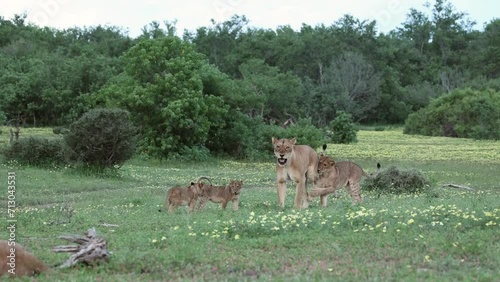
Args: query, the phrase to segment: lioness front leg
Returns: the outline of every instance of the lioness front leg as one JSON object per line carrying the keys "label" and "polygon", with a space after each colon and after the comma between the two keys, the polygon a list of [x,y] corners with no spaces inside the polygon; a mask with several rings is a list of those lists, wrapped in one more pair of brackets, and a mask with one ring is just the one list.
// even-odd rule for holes
{"label": "lioness front leg", "polygon": [[320,197],[321,201],[321,205],[322,207],[326,207],[327,205],[327,195],[321,195]]}
{"label": "lioness front leg", "polygon": [[309,204],[308,201],[307,196],[306,183],[306,179],[302,178],[297,181],[296,192],[295,204],[295,208],[299,209],[302,208],[307,208]]}
{"label": "lioness front leg", "polygon": [[286,186],[286,172],[283,168],[279,167],[278,166],[276,170],[277,174],[277,190],[279,203],[282,208],[284,208],[285,204]]}
{"label": "lioness front leg", "polygon": [[234,211],[238,210],[238,207],[239,199],[235,198],[237,199],[233,199],[233,210],[236,210]]}

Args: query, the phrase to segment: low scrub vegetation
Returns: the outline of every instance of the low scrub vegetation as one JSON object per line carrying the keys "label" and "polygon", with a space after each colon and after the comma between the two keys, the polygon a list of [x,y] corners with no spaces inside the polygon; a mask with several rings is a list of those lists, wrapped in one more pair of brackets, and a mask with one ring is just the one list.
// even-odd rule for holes
{"label": "low scrub vegetation", "polygon": [[395,166],[392,166],[387,169],[380,172],[373,178],[367,178],[363,186],[367,191],[374,191],[380,194],[382,193],[403,194],[412,194],[416,193],[427,192],[430,188],[431,181],[420,171],[416,169],[411,169],[407,170],[401,169]]}
{"label": "low scrub vegetation", "polygon": [[[160,280],[176,281],[197,280],[215,281],[234,280],[242,281],[249,280],[351,281],[392,280],[468,280],[495,281],[498,271],[500,246],[499,227],[500,210],[498,206],[500,158],[492,148],[498,145],[493,141],[475,141],[470,139],[403,135],[402,129],[387,129],[383,131],[359,131],[357,144],[328,144],[327,154],[338,160],[354,160],[368,172],[374,172],[376,162],[380,162],[392,180],[409,171],[417,171],[431,181],[432,193],[381,193],[363,188],[365,202],[354,206],[345,189],[341,189],[338,198],[330,197],[326,208],[321,208],[319,201],[312,202],[307,210],[292,209],[295,192],[294,185],[288,184],[285,208],[280,208],[277,203],[274,161],[256,162],[218,159],[207,162],[167,161],[131,159],[112,175],[94,176],[73,168],[38,168],[9,163],[0,164],[0,173],[14,172],[19,189],[16,200],[17,240],[48,265],[57,266],[68,258],[67,254],[54,254],[50,248],[63,242],[57,236],[80,233],[92,227],[109,242],[108,249],[113,252],[108,263],[87,267],[77,267],[39,275],[36,281],[125,280],[143,281]],[[196,180],[200,176],[209,176],[216,185],[226,184],[231,178],[244,180],[238,211],[222,210],[219,205],[208,203],[203,210],[190,213],[182,207],[172,213],[158,212],[164,201],[168,188]],[[445,182],[473,187],[475,191],[440,187]],[[54,138],[52,130],[26,129],[25,134],[32,132]]]}
{"label": "low scrub vegetation", "polygon": [[3,153],[5,158],[9,161],[13,160],[22,165],[41,166],[51,166],[65,164],[64,152],[64,142],[60,139],[52,139],[34,136],[30,136],[19,140],[12,143],[12,145],[6,147]]}
{"label": "low scrub vegetation", "polygon": [[410,115],[406,121],[404,132],[408,134],[416,134],[432,136],[442,136],[481,139],[487,139],[500,140],[500,92],[490,89],[482,90],[463,89],[456,90],[431,102],[430,105]]}
{"label": "low scrub vegetation", "polygon": [[104,168],[122,164],[134,155],[136,146],[136,130],[129,118],[129,112],[119,109],[96,109],[88,112],[70,126],[69,132],[65,134],[64,139],[68,147],[70,157],[88,166],[92,166]]}
{"label": "low scrub vegetation", "polygon": [[49,137],[41,136],[25,136],[26,128],[22,129],[21,138],[9,145],[4,147],[4,156],[6,161],[14,161],[22,165],[41,166],[54,165],[77,164],[81,163],[98,171],[103,169],[121,165],[135,154],[136,142],[136,130],[129,118],[128,112],[118,109],[96,109],[88,112],[70,126],[70,130],[59,127],[53,129],[54,136]]}

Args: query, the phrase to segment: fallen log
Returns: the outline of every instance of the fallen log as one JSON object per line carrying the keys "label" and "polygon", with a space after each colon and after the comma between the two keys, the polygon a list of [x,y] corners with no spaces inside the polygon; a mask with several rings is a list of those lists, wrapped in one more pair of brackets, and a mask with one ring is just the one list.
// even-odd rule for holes
{"label": "fallen log", "polygon": [[107,262],[110,254],[107,248],[107,241],[102,238],[97,236],[95,228],[92,228],[87,231],[84,236],[76,235],[66,236],[57,237],[77,244],[78,245],[62,245],[53,247],[51,251],[58,252],[67,252],[74,253],[58,268],[63,268],[70,267],[80,262],[89,265],[101,262]]}
{"label": "fallen log", "polygon": [[450,187],[454,188],[463,189],[471,191],[475,191],[476,190],[470,187],[469,187],[455,184],[449,183],[451,184],[445,184],[440,187]]}

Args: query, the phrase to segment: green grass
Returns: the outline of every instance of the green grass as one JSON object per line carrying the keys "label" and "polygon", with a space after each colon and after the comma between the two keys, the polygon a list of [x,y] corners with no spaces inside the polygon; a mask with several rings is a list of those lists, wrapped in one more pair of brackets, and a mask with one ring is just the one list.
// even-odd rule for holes
{"label": "green grass", "polygon": [[[92,268],[80,266],[38,276],[37,281],[189,281],[194,280],[227,281],[420,281],[497,281],[499,276],[500,254],[500,151],[498,142],[402,135],[400,128],[381,131],[359,131],[358,143],[349,145],[329,144],[328,153],[338,160],[354,160],[369,172],[374,170],[376,162],[381,162],[383,167],[396,166],[419,169],[434,181],[433,193],[416,195],[384,195],[379,197],[364,192],[367,201],[354,207],[345,192],[339,199],[330,199],[327,207],[322,209],[316,201],[306,210],[293,210],[294,185],[288,184],[285,210],[278,207],[273,160],[257,163],[216,160],[213,164],[177,163],[133,159],[121,168],[118,175],[103,177],[85,175],[70,168],[46,169],[19,167],[5,164],[0,167],[1,176],[10,171],[16,172],[17,240],[49,265],[56,266],[68,258],[67,254],[55,254],[50,251],[51,246],[67,244],[57,236],[69,234],[81,234],[89,228],[96,227],[99,235],[107,239],[113,253],[109,262]],[[158,211],[170,186],[187,184],[201,176],[210,176],[215,184],[225,184],[230,179],[244,179],[244,189],[241,194],[240,211],[222,210],[216,204],[208,203],[203,211],[190,214],[182,207],[172,214]],[[474,191],[440,187],[447,182],[473,187]],[[75,210],[71,218],[62,208],[69,206]],[[7,231],[3,228],[0,237],[7,238]],[[34,129],[49,136],[53,132]],[[0,213],[4,219],[7,213],[4,207]],[[104,222],[119,227],[103,227]],[[5,196],[0,204],[6,206]],[[6,180],[2,180],[6,194]]]}

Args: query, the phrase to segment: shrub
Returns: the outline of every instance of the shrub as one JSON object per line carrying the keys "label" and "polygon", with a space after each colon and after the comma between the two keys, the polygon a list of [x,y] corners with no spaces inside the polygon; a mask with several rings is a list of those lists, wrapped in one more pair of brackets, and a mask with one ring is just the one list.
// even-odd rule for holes
{"label": "shrub", "polygon": [[[322,130],[318,128],[313,125],[311,119],[299,119],[295,125],[290,126],[285,129],[281,136],[274,136],[281,138],[290,138],[297,137],[297,144],[304,145],[308,145],[315,149],[319,147],[326,142],[325,134]],[[271,136],[269,136],[268,141],[270,145]],[[272,146],[268,146],[272,149]]]}
{"label": "shrub", "polygon": [[86,113],[79,119],[70,126],[70,130],[65,136],[65,140],[71,153],[71,158],[84,163],[85,165],[103,168],[122,164],[127,160],[132,157],[135,152],[136,144],[136,130],[129,118],[129,113],[121,109],[94,109]]}
{"label": "shrub", "polygon": [[268,158],[273,155],[273,147],[271,143],[272,137],[279,138],[285,138],[290,139],[296,136],[298,145],[308,145],[314,149],[319,148],[326,140],[323,130],[316,127],[312,124],[311,119],[302,118],[298,120],[296,124],[291,125],[285,128],[275,125],[264,125],[260,126],[258,134],[259,136],[259,151]]}
{"label": "shrub", "polygon": [[334,120],[330,122],[329,126],[329,130],[327,132],[329,136],[332,143],[339,144],[346,144],[353,143],[357,142],[357,131],[353,123],[351,114],[341,111],[340,110]]}
{"label": "shrub", "polygon": [[205,162],[211,159],[211,155],[209,150],[205,147],[201,146],[198,146],[194,147],[184,147],[179,153],[171,154],[169,158],[169,160],[177,160],[185,162]]}
{"label": "shrub", "polygon": [[6,124],[4,123],[8,120],[7,119],[3,111],[0,110],[0,125]]}
{"label": "shrub", "polygon": [[500,138],[500,105],[500,92],[495,91],[490,89],[482,91],[467,89],[460,89],[454,91],[431,102],[429,106],[409,115],[405,123],[404,134],[417,134],[431,136],[442,136],[481,139],[490,139],[499,140]]}
{"label": "shrub", "polygon": [[6,160],[16,160],[19,164],[23,165],[44,166],[64,164],[64,155],[63,153],[64,143],[62,139],[50,139],[31,136],[27,138],[22,138],[17,141],[13,142],[11,146],[9,146],[5,149],[4,154]]}
{"label": "shrub", "polygon": [[69,132],[70,131],[66,128],[61,126],[57,126],[53,128],[53,133],[58,135],[63,134],[65,134]]}
{"label": "shrub", "polygon": [[210,142],[207,147],[213,152],[220,154],[225,154],[240,158],[244,158],[250,160],[257,160],[268,159],[272,154],[271,137],[281,138],[288,138],[297,137],[297,144],[304,144],[316,148],[320,147],[325,141],[324,131],[312,125],[311,119],[299,119],[297,124],[285,128],[275,125],[264,124],[262,117],[249,117],[243,114],[234,115],[234,121],[228,124],[228,127],[217,132],[218,142]]}
{"label": "shrub", "polygon": [[367,178],[364,183],[363,190],[378,192],[380,194],[390,193],[394,194],[415,193],[426,191],[430,186],[431,182],[419,171],[415,169],[407,170],[401,170],[394,166],[382,171],[373,178]]}

